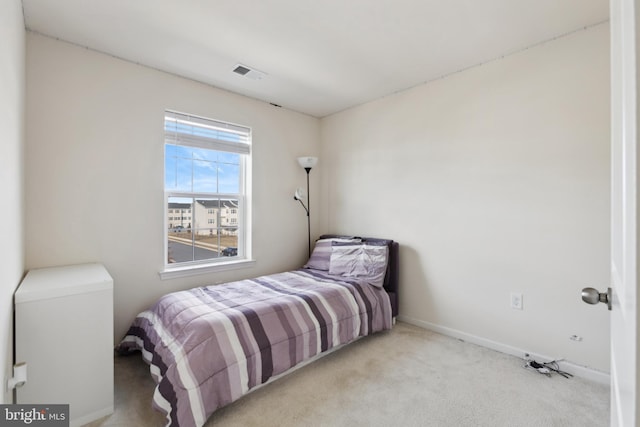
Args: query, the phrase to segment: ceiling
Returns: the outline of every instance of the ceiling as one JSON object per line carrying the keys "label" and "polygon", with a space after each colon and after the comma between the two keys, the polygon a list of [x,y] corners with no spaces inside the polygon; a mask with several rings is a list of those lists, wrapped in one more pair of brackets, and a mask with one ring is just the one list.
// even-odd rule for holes
{"label": "ceiling", "polygon": [[[231,0],[23,0],[26,29],[175,74],[317,117],[322,117],[518,51],[535,44],[608,20],[608,0]],[[263,79],[256,80],[231,72],[239,63],[267,74]]]}

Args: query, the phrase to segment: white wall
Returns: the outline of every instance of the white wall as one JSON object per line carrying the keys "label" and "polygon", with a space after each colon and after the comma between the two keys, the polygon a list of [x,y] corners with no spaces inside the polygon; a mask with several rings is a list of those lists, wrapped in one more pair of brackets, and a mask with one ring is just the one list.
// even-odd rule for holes
{"label": "white wall", "polygon": [[[324,230],[392,238],[401,243],[401,317],[412,322],[552,357],[563,357],[574,363],[609,372],[609,317],[605,306],[587,306],[579,298],[583,286],[606,288],[609,280],[609,26],[603,24],[322,119],[321,124],[321,159],[330,173],[323,174]],[[511,291],[524,293],[524,311],[510,309]],[[583,336],[582,343],[569,340],[572,334]]]}
{"label": "white wall", "polygon": [[22,279],[24,270],[23,195],[23,146],[24,140],[25,34],[21,0],[0,1],[0,127],[4,135],[0,139],[0,193],[2,201],[0,211],[0,225],[3,229],[0,250],[0,353],[0,378],[1,382],[0,403],[12,403],[12,394],[6,392],[6,379],[12,375],[11,366],[13,362],[13,294]]}
{"label": "white wall", "polygon": [[[166,292],[290,269],[303,263],[307,253],[306,220],[304,212],[293,199],[294,188],[305,185],[305,172],[296,162],[296,156],[318,154],[319,123],[317,119],[171,75],[28,32],[27,49],[26,241],[26,267],[31,268],[96,261],[103,263],[114,278],[115,292],[115,341],[122,337],[134,316]],[[163,218],[165,211],[163,196],[163,113],[166,108],[249,126],[253,129],[253,255],[257,262],[256,267],[187,278],[160,281],[158,273],[163,267]]]}

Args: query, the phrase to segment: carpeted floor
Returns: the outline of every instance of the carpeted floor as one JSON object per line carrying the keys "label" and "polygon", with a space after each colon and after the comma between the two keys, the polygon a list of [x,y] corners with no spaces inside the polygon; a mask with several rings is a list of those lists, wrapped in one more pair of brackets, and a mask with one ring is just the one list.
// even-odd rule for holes
{"label": "carpeted floor", "polygon": [[[609,426],[609,387],[579,378],[566,379],[557,375],[550,378],[522,367],[523,363],[520,359],[399,322],[391,331],[362,339],[252,393],[213,414],[205,426],[276,426],[280,427],[309,426],[492,426],[559,426]],[[159,426],[164,424],[164,417],[150,408],[154,385],[146,365],[139,355],[115,358],[116,389],[115,414],[92,423],[90,427],[132,426]]]}

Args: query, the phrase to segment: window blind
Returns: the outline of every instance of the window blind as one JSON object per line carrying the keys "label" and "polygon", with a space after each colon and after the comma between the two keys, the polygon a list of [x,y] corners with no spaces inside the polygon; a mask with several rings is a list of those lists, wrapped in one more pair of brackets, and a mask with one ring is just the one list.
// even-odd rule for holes
{"label": "window blind", "polygon": [[246,127],[184,114],[170,111],[165,111],[165,142],[169,144],[178,145],[183,145],[201,148],[243,154],[250,154],[251,129]]}

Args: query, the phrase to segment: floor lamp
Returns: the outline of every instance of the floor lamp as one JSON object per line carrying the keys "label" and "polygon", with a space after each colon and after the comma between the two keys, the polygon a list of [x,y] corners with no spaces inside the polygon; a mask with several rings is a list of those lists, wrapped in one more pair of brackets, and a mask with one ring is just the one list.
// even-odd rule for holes
{"label": "floor lamp", "polygon": [[297,189],[294,195],[294,199],[300,202],[305,210],[307,215],[308,229],[308,246],[309,258],[311,255],[311,244],[310,221],[310,206],[309,183],[309,174],[311,170],[318,163],[318,158],[316,157],[304,156],[306,157],[300,157],[297,159],[300,166],[305,169],[307,176],[307,190],[306,195],[307,199],[307,203],[306,207],[302,199],[305,197],[302,189]]}

